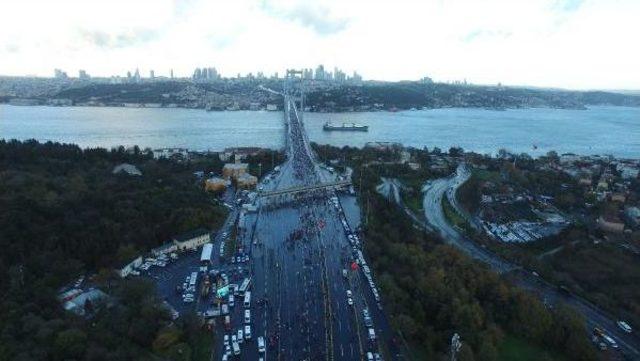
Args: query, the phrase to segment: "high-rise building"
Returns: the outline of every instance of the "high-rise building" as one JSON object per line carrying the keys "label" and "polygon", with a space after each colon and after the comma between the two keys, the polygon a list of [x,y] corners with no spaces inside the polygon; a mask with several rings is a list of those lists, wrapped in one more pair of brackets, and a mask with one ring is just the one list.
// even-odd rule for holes
{"label": "high-rise building", "polygon": [[66,79],[68,78],[67,73],[63,71],[60,69],[54,69],[54,75],[56,79]]}
{"label": "high-rise building", "polygon": [[315,79],[318,80],[325,80],[325,75],[324,66],[322,65],[318,65],[315,72]]}
{"label": "high-rise building", "polygon": [[135,82],[139,82],[140,80],[140,73],[138,68],[136,68],[134,75],[134,80]]}
{"label": "high-rise building", "polygon": [[156,78],[155,77],[155,75],[154,70],[150,70],[149,78],[152,79]]}
{"label": "high-rise building", "polygon": [[84,70],[79,70],[79,76],[78,76],[80,80],[86,80],[90,79],[90,77],[88,73]]}
{"label": "high-rise building", "polygon": [[174,73],[172,68],[170,71],[170,78],[173,79],[174,77]]}

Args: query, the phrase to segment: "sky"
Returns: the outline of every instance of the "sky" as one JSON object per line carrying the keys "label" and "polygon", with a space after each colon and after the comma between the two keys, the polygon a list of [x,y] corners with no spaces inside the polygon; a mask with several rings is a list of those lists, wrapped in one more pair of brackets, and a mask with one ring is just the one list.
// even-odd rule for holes
{"label": "sky", "polygon": [[576,89],[640,89],[640,0],[290,0],[55,0],[0,0],[0,75],[53,76],[53,68],[61,68],[76,77],[80,68],[95,76],[123,75],[138,68],[144,77],[153,69],[157,75],[168,75],[171,68],[177,76],[191,76],[195,67],[215,67],[225,76],[262,71],[269,74],[291,68],[315,68],[319,63],[332,70],[335,65],[348,73],[356,71],[366,79],[385,80],[414,80],[427,76],[442,82],[460,80],[481,84],[522,85]]}

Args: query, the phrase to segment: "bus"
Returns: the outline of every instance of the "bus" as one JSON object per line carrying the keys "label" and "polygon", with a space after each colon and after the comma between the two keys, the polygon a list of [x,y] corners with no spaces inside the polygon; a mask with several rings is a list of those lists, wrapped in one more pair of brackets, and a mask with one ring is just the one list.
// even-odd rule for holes
{"label": "bus", "polygon": [[250,308],[251,298],[251,293],[250,291],[246,291],[244,297],[244,307],[246,308]]}
{"label": "bus", "polygon": [[198,272],[192,272],[189,282],[189,285],[193,287],[195,287],[195,286],[197,282]]}
{"label": "bus", "polygon": [[241,296],[245,294],[245,292],[249,289],[251,281],[251,277],[248,277],[244,279],[238,290],[239,295]]}

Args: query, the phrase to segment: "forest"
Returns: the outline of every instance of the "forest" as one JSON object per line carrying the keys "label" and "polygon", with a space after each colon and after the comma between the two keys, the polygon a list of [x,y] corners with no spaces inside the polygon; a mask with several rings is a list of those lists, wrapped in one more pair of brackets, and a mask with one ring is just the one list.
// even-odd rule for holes
{"label": "forest", "polygon": [[[158,355],[176,354],[188,360],[200,335],[189,317],[184,317],[177,324],[167,324],[168,315],[158,299],[152,286],[144,281],[118,281],[109,270],[132,250],[140,253],[169,240],[171,236],[199,227],[215,229],[225,220],[226,210],[214,202],[213,196],[205,193],[192,172],[204,165],[155,159],[148,153],[136,148],[84,149],[68,144],[10,141],[0,142],[0,210],[0,292],[0,360],[60,360],[77,359],[98,360],[157,359]],[[97,308],[89,321],[63,311],[56,297],[59,288],[82,274],[94,274],[92,281],[116,301],[112,307]],[[112,172],[115,166],[126,162],[136,166],[143,174],[138,176]]]}
{"label": "forest", "polygon": [[437,235],[428,233],[415,227],[406,215],[374,190],[380,181],[380,177],[398,173],[397,166],[373,163],[374,159],[382,160],[385,156],[372,149],[340,149],[327,146],[315,146],[322,159],[341,159],[355,171],[353,177],[366,213],[363,229],[366,255],[373,267],[385,301],[385,309],[399,335],[409,346],[410,359],[448,360],[449,342],[454,333],[460,334],[463,345],[458,356],[458,360],[511,360],[504,351],[515,344],[523,345],[518,354],[526,348],[538,350],[541,360],[596,360],[595,350],[589,341],[582,317],[566,307],[549,309],[533,295],[520,290],[483,265],[442,242]]}

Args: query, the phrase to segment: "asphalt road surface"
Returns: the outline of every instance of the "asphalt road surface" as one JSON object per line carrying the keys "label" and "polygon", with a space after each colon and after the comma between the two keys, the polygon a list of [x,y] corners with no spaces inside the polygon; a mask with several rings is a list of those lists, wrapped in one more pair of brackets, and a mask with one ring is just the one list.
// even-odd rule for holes
{"label": "asphalt road surface", "polygon": [[[232,332],[225,333],[231,335],[248,323],[252,327],[252,339],[244,341],[238,360],[366,360],[368,351],[387,359],[397,359],[401,357],[378,296],[375,295],[362,267],[352,267],[362,243],[359,235],[357,244],[348,238],[356,233],[350,228],[334,189],[323,189],[310,192],[264,197],[257,200],[258,212],[246,215],[245,230],[240,233],[244,250],[249,254],[248,272],[252,280],[251,293],[250,322],[245,323],[242,300],[237,300],[232,316]],[[317,162],[308,141],[294,104],[285,97],[285,120],[287,124],[287,161],[262,180],[259,187],[265,191],[283,190],[293,187],[308,186],[335,180],[335,176]],[[371,316],[375,338],[371,338],[363,316],[365,308]],[[259,336],[264,337],[267,345],[266,352],[259,354],[255,340]],[[224,349],[221,336],[215,348]]]}

